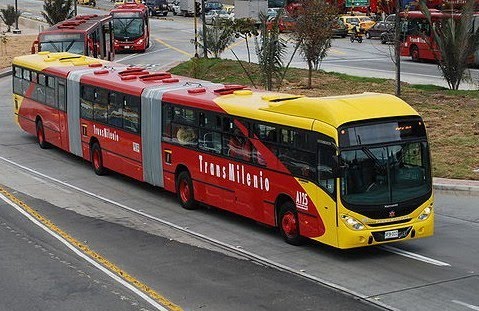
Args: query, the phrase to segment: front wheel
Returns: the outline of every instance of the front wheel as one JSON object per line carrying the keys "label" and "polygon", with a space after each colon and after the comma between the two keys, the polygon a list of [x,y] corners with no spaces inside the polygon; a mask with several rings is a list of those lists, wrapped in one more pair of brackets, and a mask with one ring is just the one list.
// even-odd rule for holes
{"label": "front wheel", "polygon": [[369,32],[366,32],[365,35],[367,39],[371,39],[371,36]]}
{"label": "front wheel", "polygon": [[96,174],[100,176],[106,174],[106,169],[103,165],[102,152],[100,147],[98,143],[94,143],[91,148],[91,159],[92,167],[95,173]]}
{"label": "front wheel", "polygon": [[197,202],[195,201],[194,194],[193,184],[190,175],[187,171],[183,171],[177,176],[176,187],[176,193],[182,207],[188,210],[193,210],[197,208]]}
{"label": "front wheel", "polygon": [[283,204],[280,208],[279,219],[279,226],[280,232],[284,240],[289,244],[297,246],[304,244],[304,239],[300,236],[299,223],[297,212],[292,202],[288,202]]}
{"label": "front wheel", "polygon": [[350,42],[353,43],[354,41],[355,40],[353,35],[351,35],[350,38]]}
{"label": "front wheel", "polygon": [[358,43],[362,43],[363,40],[361,36],[360,36],[357,38],[358,42]]}
{"label": "front wheel", "polygon": [[411,48],[411,52],[410,52],[412,59],[413,62],[418,62],[420,61],[419,54],[419,48],[418,50],[417,46],[412,46]]}

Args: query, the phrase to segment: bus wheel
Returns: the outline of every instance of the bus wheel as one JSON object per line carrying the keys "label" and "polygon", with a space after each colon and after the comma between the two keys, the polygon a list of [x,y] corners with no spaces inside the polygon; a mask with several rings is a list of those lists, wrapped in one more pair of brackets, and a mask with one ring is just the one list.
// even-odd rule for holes
{"label": "bus wheel", "polygon": [[411,49],[410,53],[412,58],[413,63],[414,62],[418,62],[420,61],[419,54],[419,48],[418,50],[417,46],[412,46]]}
{"label": "bus wheel", "polygon": [[36,125],[36,133],[39,146],[43,149],[47,149],[49,146],[49,145],[46,141],[45,137],[44,128],[41,120],[39,120]]}
{"label": "bus wheel", "polygon": [[197,208],[197,204],[194,198],[194,191],[192,181],[190,176],[187,171],[181,171],[177,178],[176,185],[176,190],[177,196],[183,208],[189,210],[193,210]]}
{"label": "bus wheel", "polygon": [[280,209],[279,218],[279,226],[281,234],[283,238],[287,243],[298,246],[303,244],[304,240],[300,235],[299,228],[299,223],[297,213],[292,202],[287,202],[282,205]]}
{"label": "bus wheel", "polygon": [[98,143],[94,143],[91,148],[91,159],[92,167],[94,171],[97,175],[105,175],[106,171],[105,167],[103,165],[102,154],[101,149]]}

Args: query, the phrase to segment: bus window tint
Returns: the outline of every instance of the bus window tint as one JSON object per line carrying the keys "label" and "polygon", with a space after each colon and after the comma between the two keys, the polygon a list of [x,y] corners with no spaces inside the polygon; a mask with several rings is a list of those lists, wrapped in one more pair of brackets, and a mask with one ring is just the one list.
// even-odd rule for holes
{"label": "bus window tint", "polygon": [[196,115],[194,110],[182,107],[180,107],[176,106],[175,108],[174,106],[173,120],[174,122],[183,124],[188,125],[196,125]]}
{"label": "bus window tint", "polygon": [[22,72],[22,68],[16,67],[14,67],[13,72],[14,70],[13,87],[13,92],[16,94],[23,95],[22,86],[23,81]]}
{"label": "bus window tint", "polygon": [[36,100],[40,102],[41,103],[45,103],[46,99],[45,94],[45,75],[43,74],[37,74],[36,72],[32,72],[31,79],[32,77],[32,82],[37,82],[32,96],[34,100]]}
{"label": "bus window tint", "polygon": [[200,125],[199,134],[199,147],[200,149],[218,154],[220,154],[222,149],[222,136],[220,132],[221,128],[221,117],[213,112],[199,112],[199,127]]}
{"label": "bus window tint", "polygon": [[81,86],[81,117],[87,119],[92,119],[93,117],[93,109],[94,91],[93,87],[87,86]]}
{"label": "bus window tint", "polygon": [[60,110],[65,111],[66,111],[66,97],[65,82],[63,79],[59,79],[58,84],[58,105]]}
{"label": "bus window tint", "polygon": [[256,137],[262,141],[271,142],[277,142],[277,131],[276,127],[262,124],[255,124],[253,127],[253,132]]}
{"label": "bus window tint", "polygon": [[93,106],[94,106],[94,114],[93,116],[95,121],[99,121],[105,123],[107,123],[107,118],[108,96],[108,91],[103,89],[96,89],[94,95],[95,98]]}
{"label": "bus window tint", "polygon": [[120,128],[124,127],[123,126],[123,113],[122,109],[123,103],[123,98],[124,97],[119,94],[114,93],[110,93],[109,99],[108,110],[108,123],[113,126]]}
{"label": "bus window tint", "polygon": [[138,133],[140,128],[139,118],[140,108],[140,99],[137,97],[127,95],[125,98],[123,105],[123,121],[124,129],[130,131],[134,133]]}
{"label": "bus window tint", "polygon": [[292,148],[284,147],[279,147],[278,150],[278,156],[279,160],[283,163],[294,176],[302,177],[306,179],[312,180],[316,180],[316,157],[314,153],[307,152],[300,150]]}
{"label": "bus window tint", "polygon": [[171,124],[173,118],[173,114],[171,105],[169,104],[164,103],[162,109],[162,115],[163,113],[162,120],[162,136],[163,140],[167,141],[171,141],[172,138],[171,129],[172,131]]}
{"label": "bus window tint", "polygon": [[45,98],[45,103],[50,106],[56,108],[58,108],[55,97],[55,79],[54,77],[46,76]]}

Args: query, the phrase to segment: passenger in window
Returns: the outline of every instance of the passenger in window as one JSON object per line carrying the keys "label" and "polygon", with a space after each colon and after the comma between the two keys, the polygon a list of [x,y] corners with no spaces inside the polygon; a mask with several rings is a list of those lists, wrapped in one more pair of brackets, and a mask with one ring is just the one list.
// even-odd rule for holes
{"label": "passenger in window", "polygon": [[197,136],[193,128],[189,127],[180,127],[177,132],[177,138],[179,143],[185,145],[187,145],[196,144],[197,138]]}

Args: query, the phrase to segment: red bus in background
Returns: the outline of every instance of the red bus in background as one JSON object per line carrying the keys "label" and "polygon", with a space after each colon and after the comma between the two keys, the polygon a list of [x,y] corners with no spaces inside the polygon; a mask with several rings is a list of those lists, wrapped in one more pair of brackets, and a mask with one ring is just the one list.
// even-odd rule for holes
{"label": "red bus in background", "polygon": [[[401,45],[401,56],[410,56],[413,61],[420,61],[424,60],[431,61],[435,61],[441,57],[440,52],[437,47],[430,23],[421,11],[409,11],[409,12],[401,14],[403,21],[403,31],[405,31],[405,38]],[[435,27],[443,21],[452,18],[460,22],[461,13],[452,13],[431,9],[432,27]],[[477,31],[479,28],[479,11],[473,14],[473,23],[471,31]],[[476,50],[473,56],[471,54],[471,64],[478,65],[479,63],[479,50]]]}
{"label": "red bus in background", "polygon": [[128,3],[114,8],[110,13],[113,18],[114,48],[116,52],[127,51],[144,52],[149,46],[149,40],[150,32],[149,28],[148,7],[142,4]]}
{"label": "red bus in background", "polygon": [[45,30],[39,33],[38,38],[32,43],[32,54],[43,51],[56,52],[68,52],[108,60],[114,60],[113,36],[112,17],[109,15],[79,15],[75,17],[56,24]]}

